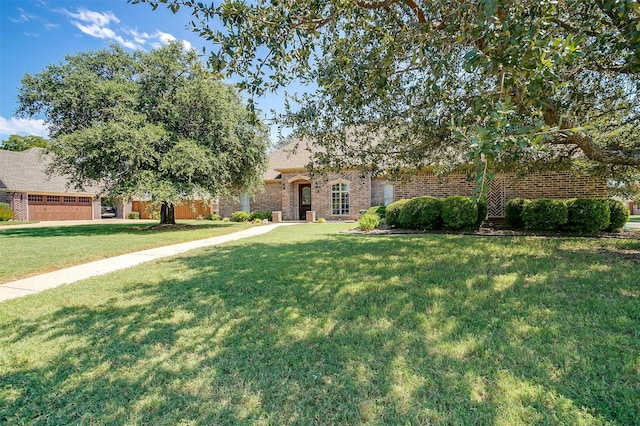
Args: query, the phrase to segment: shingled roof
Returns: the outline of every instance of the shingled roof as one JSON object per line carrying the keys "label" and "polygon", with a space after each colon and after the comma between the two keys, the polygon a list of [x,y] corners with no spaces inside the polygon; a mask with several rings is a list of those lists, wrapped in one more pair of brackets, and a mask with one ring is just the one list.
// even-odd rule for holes
{"label": "shingled roof", "polygon": [[46,168],[51,160],[44,149],[38,148],[32,148],[25,151],[19,152],[4,150],[0,150],[0,187],[4,187],[3,190],[9,192],[16,192],[62,194],[71,193],[83,195],[96,195],[99,191],[97,186],[86,188],[84,192],[76,190],[68,184],[68,177],[57,175],[47,175]]}
{"label": "shingled roof", "polygon": [[282,178],[280,171],[304,169],[311,161],[311,154],[308,143],[301,141],[294,141],[276,151],[275,151],[268,156],[268,167],[263,176],[264,180],[274,180]]}

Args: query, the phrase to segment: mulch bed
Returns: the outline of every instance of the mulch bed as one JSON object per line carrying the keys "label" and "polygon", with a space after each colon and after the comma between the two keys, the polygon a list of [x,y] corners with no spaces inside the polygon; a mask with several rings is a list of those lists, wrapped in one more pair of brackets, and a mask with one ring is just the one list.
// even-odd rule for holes
{"label": "mulch bed", "polygon": [[640,229],[628,230],[622,230],[618,232],[604,232],[584,233],[561,231],[543,231],[523,230],[504,228],[486,228],[484,227],[476,231],[465,232],[461,231],[433,230],[424,231],[392,228],[380,228],[369,232],[365,232],[358,229],[344,231],[345,233],[375,235],[410,234],[444,234],[459,235],[482,236],[537,236],[546,237],[569,238],[581,237],[596,238],[608,238],[629,239],[640,238]]}

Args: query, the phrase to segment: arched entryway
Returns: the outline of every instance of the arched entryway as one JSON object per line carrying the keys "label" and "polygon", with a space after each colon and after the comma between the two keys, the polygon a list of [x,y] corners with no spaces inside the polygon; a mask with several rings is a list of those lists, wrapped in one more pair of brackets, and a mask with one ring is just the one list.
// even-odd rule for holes
{"label": "arched entryway", "polygon": [[289,206],[288,220],[306,220],[306,212],[312,210],[312,185],[308,176],[298,174],[286,180],[286,185],[283,186],[284,191],[283,204]]}
{"label": "arched entryway", "polygon": [[306,220],[306,212],[311,210],[311,183],[298,183],[298,220]]}

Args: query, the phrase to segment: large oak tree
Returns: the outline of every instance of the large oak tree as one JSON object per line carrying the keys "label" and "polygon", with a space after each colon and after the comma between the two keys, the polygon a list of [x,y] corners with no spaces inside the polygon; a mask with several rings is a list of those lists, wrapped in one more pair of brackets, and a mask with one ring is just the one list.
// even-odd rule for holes
{"label": "large oak tree", "polygon": [[251,116],[236,89],[210,77],[194,51],[188,51],[176,42],[155,50],[130,53],[115,46],[103,51],[80,53],[66,57],[62,63],[48,65],[41,73],[24,75],[19,95],[19,112],[26,116],[41,115],[48,124],[51,138],[52,170],[69,175],[73,184],[80,186],[99,181],[107,195],[121,197],[148,197],[161,205],[161,223],[174,223],[173,205],[198,197],[210,198],[239,191],[252,191],[260,185],[268,139],[265,127]]}
{"label": "large oak tree", "polygon": [[574,159],[583,157],[582,167],[620,178],[637,175],[640,163],[640,7],[637,0],[367,0],[331,1],[301,0],[256,1],[226,0],[212,5],[190,0],[129,0],[135,3],[146,2],[155,7],[164,2],[174,11],[185,6],[193,12],[193,28],[217,46],[210,57],[212,66],[243,76],[245,88],[258,95],[296,80],[317,84],[318,90],[299,99],[300,108],[281,117],[283,124],[291,125],[300,136],[312,136],[328,153],[316,159],[321,163],[336,166],[359,164],[384,170],[397,165],[418,167],[436,163],[448,168],[471,160],[476,163],[481,183],[497,163],[505,167],[575,164]]}

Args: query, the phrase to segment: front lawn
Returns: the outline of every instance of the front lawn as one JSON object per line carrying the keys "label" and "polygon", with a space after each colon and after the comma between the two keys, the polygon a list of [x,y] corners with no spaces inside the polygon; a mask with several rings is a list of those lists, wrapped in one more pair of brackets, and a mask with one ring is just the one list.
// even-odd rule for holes
{"label": "front lawn", "polygon": [[639,240],[524,237],[485,237],[454,235],[348,235],[335,232],[350,225],[314,224],[280,228],[266,235],[200,250],[0,304],[0,423],[15,424],[441,424],[445,425],[634,424],[640,416],[640,264],[623,256],[640,250]]}
{"label": "front lawn", "polygon": [[227,222],[195,221],[179,221],[179,224],[192,226],[173,229],[148,229],[155,224],[147,222],[135,223],[92,224],[86,225],[24,228],[0,228],[0,244],[3,259],[0,263],[0,283],[7,282],[32,275],[130,252],[217,236],[241,230],[252,225]]}

